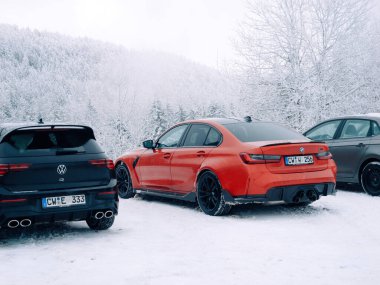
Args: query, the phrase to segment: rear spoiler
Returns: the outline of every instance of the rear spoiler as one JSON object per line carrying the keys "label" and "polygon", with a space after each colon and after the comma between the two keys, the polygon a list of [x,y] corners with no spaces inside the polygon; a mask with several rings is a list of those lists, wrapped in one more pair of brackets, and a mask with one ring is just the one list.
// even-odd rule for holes
{"label": "rear spoiler", "polygon": [[52,129],[50,130],[57,129],[61,129],[65,128],[74,129],[84,129],[90,135],[91,139],[95,139],[95,136],[92,128],[87,126],[81,125],[60,124],[40,124],[38,125],[28,125],[16,128],[8,129],[3,129],[4,133],[2,135],[0,143],[1,143],[11,134],[17,131],[24,130],[29,130],[48,129]]}
{"label": "rear spoiler", "polygon": [[316,143],[326,143],[323,141],[308,141],[304,142],[289,142],[275,143],[263,145],[260,147],[271,146],[285,145],[288,144],[294,144],[309,143],[307,144],[311,143],[309,144]]}

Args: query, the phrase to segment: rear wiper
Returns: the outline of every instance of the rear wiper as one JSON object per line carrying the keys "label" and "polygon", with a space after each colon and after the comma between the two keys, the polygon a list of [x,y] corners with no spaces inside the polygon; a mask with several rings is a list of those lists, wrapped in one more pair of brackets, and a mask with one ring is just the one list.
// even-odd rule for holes
{"label": "rear wiper", "polygon": [[67,155],[72,154],[85,153],[85,151],[73,150],[57,150],[56,153],[56,155]]}

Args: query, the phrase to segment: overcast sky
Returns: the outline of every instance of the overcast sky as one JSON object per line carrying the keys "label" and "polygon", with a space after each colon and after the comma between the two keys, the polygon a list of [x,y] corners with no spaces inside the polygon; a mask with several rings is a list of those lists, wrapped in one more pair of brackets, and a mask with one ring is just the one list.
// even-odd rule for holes
{"label": "overcast sky", "polygon": [[[62,33],[74,36],[85,36],[124,45],[129,48],[161,50],[178,54],[199,62],[215,67],[219,64],[234,57],[234,50],[231,43],[237,28],[237,24],[244,14],[245,0],[0,0],[0,23],[15,24],[22,27]],[[380,0],[374,0],[375,3],[379,3],[376,14],[380,16]]]}
{"label": "overcast sky", "polygon": [[239,21],[244,13],[244,0],[32,0],[0,0],[0,23],[15,24],[22,27],[62,33],[75,36],[85,36],[124,45],[129,48],[161,50],[182,55],[195,61],[215,67],[225,59],[230,59],[235,55],[231,42]]}

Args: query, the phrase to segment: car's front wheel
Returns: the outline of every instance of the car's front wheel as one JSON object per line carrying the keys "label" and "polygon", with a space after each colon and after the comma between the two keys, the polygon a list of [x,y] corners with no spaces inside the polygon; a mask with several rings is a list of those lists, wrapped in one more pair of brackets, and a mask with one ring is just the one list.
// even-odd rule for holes
{"label": "car's front wheel", "polygon": [[225,215],[229,213],[231,209],[231,205],[226,204],[222,192],[222,188],[220,183],[217,177],[214,173],[209,171],[202,173],[197,182],[197,197],[199,206],[204,213],[208,215],[216,216]]}
{"label": "car's front wheel", "polygon": [[363,169],[361,176],[361,183],[362,187],[367,194],[374,196],[379,196],[380,194],[380,162],[369,162]]}
{"label": "car's front wheel", "polygon": [[127,167],[123,164],[118,164],[115,171],[117,180],[118,192],[120,198],[126,199],[134,197],[135,194],[133,188],[132,183],[131,176]]}

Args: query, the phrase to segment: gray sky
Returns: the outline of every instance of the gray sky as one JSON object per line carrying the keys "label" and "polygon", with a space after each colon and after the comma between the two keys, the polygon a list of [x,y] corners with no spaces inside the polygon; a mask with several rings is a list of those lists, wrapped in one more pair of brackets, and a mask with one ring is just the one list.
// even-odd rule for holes
{"label": "gray sky", "polygon": [[75,36],[85,36],[124,45],[129,48],[161,50],[178,54],[199,62],[216,67],[219,57],[219,63],[234,57],[234,52],[231,42],[237,27],[237,23],[244,13],[244,0],[32,0],[0,0],[1,5],[0,14],[0,23],[15,24],[22,27],[62,33]]}
{"label": "gray sky", "polygon": [[[15,24],[22,27],[62,33],[74,36],[84,36],[124,45],[129,48],[161,50],[182,55],[195,61],[215,67],[227,60],[234,58],[234,51],[231,41],[235,34],[239,20],[243,17],[244,13],[245,0],[0,0],[0,23]],[[372,0],[377,4],[374,13],[380,16],[380,0]]]}

